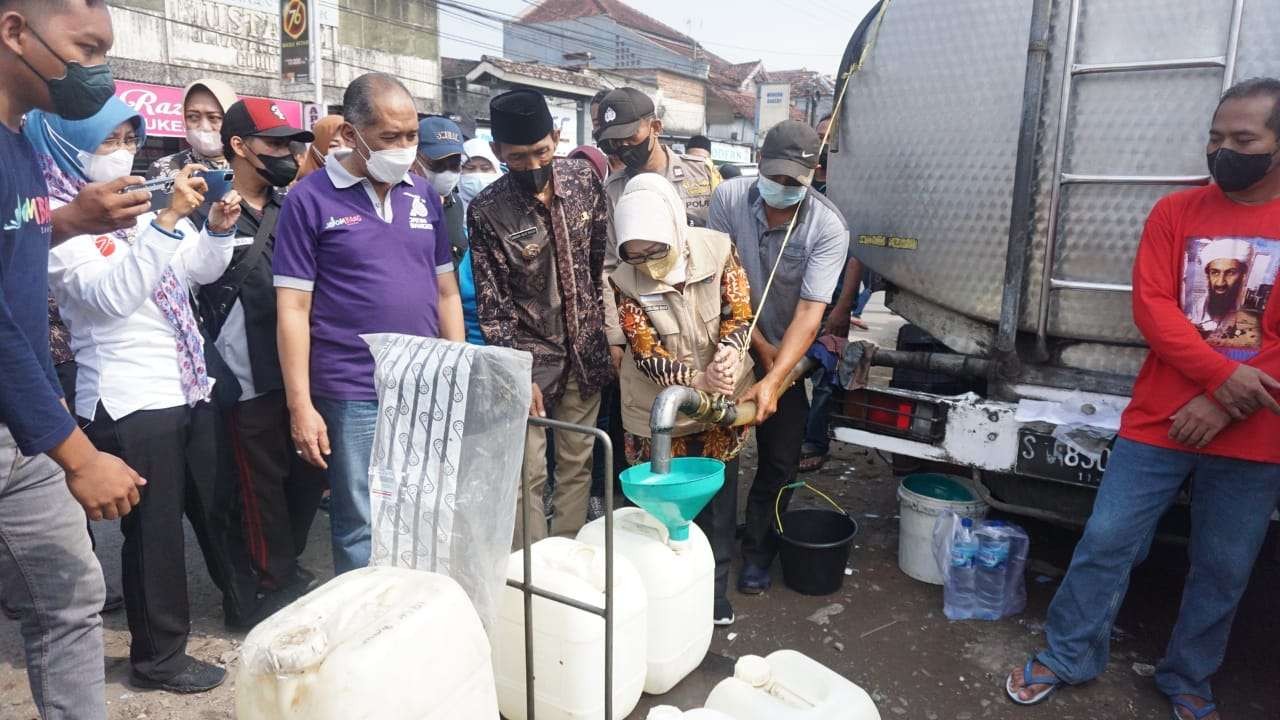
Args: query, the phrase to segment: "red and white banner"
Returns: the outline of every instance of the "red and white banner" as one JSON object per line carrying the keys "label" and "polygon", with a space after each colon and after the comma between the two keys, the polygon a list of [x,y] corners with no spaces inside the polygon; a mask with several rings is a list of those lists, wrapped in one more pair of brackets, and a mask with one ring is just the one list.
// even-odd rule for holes
{"label": "red and white banner", "polygon": [[[183,108],[183,88],[177,87],[117,80],[115,95],[140,114],[145,119],[147,136],[152,137],[173,137],[182,138],[186,136]],[[271,98],[283,113],[292,127],[303,127],[303,107],[301,102]]]}

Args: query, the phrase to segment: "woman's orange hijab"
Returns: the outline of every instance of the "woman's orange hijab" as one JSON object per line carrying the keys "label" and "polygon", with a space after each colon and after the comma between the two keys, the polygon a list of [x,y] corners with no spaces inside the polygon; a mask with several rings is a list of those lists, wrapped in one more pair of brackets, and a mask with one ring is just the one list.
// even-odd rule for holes
{"label": "woman's orange hijab", "polygon": [[316,122],[312,130],[315,136],[299,169],[296,179],[300,180],[307,175],[324,166],[325,158],[329,150],[329,144],[340,128],[344,121],[341,115],[329,115]]}

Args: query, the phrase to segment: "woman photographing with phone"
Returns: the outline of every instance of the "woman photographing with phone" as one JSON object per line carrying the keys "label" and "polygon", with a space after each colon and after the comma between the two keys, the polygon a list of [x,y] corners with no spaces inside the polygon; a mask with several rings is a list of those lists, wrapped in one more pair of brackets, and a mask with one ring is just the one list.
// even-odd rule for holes
{"label": "woman photographing with phone", "polygon": [[[234,579],[248,576],[248,557],[232,553],[221,531],[206,520],[218,480],[214,425],[218,416],[209,401],[212,384],[205,367],[204,350],[189,296],[195,286],[218,279],[231,258],[240,202],[234,190],[212,204],[207,225],[199,230],[186,218],[205,203],[206,180],[192,175],[204,167],[191,163],[175,176],[169,207],[139,217],[135,227],[103,235],[78,235],[50,252],[49,284],[63,316],[78,367],[74,413],[96,447],[118,455],[149,480],[134,511],[121,523],[123,584],[131,641],[132,685],[178,692],[200,692],[221,685],[226,671],[185,654],[189,625],[182,515],[190,518],[213,578],[222,589],[228,614],[245,612],[255,602],[250,583],[247,598]],[[130,175],[135,150],[145,137],[145,127],[134,111],[113,97],[98,114],[78,122],[34,110],[27,118],[25,131],[43,159],[53,205],[70,202],[87,183],[107,181]]]}

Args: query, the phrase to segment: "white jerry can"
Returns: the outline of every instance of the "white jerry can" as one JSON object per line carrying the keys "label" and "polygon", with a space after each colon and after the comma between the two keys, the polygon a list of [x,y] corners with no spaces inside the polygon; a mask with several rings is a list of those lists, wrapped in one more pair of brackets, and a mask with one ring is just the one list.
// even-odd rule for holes
{"label": "white jerry can", "polygon": [[467,595],[453,579],[435,573],[388,567],[369,567],[345,573],[279,611],[251,631],[244,642],[236,684],[237,720],[448,720],[496,717],[497,704],[488,638]]}
{"label": "white jerry can", "polygon": [[880,714],[868,694],[860,687],[814,660],[794,650],[779,650],[764,658],[748,655],[737,660],[734,676],[721,681],[709,695],[705,707],[719,711],[739,720],[880,720]]}
{"label": "white jerry can", "polygon": [[[535,709],[537,720],[604,720],[604,618],[535,595],[532,605],[534,647]],[[635,709],[643,690],[646,670],[645,656],[647,599],[638,573],[626,558],[615,555],[614,590],[613,716],[610,720],[623,720]],[[531,570],[533,585],[596,607],[605,607],[605,551],[571,539],[554,537],[539,541],[531,547]],[[499,708],[507,720],[526,720],[526,697],[523,593],[508,586],[503,589],[498,620],[495,666]],[[508,579],[523,579],[523,551],[517,551],[509,557]]]}
{"label": "white jerry can", "polygon": [[735,720],[735,719],[718,711],[705,709],[694,709],[683,712],[673,706],[664,705],[652,707],[645,720]]}
{"label": "white jerry can", "polygon": [[[666,526],[641,508],[629,507],[614,512],[615,554],[629,560],[639,573],[648,597],[647,671],[644,692],[663,695],[699,666],[709,649],[713,635],[714,557],[707,538],[696,525],[690,525],[688,541],[670,541]],[[600,518],[582,528],[576,539],[599,548],[604,548],[605,528],[604,518]]]}

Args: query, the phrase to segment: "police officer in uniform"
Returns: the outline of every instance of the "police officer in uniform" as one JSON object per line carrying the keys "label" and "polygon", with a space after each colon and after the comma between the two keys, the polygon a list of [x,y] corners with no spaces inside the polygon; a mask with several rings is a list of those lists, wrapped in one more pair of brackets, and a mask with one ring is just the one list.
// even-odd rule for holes
{"label": "police officer in uniform", "polygon": [[[624,166],[622,170],[612,173],[606,181],[606,191],[612,207],[621,195],[628,179],[642,172],[652,172],[664,175],[674,186],[679,196],[684,200],[689,224],[695,227],[706,227],[711,196],[719,180],[712,164],[705,158],[674,153],[658,140],[664,124],[656,116],[654,104],[648,96],[634,88],[624,87],[609,92],[600,104],[598,145],[607,155],[619,159]],[[609,248],[616,259],[616,246]]]}
{"label": "police officer in uniform", "polygon": [[[690,226],[703,227],[707,226],[711,197],[720,180],[710,160],[693,156],[676,154],[658,140],[664,124],[657,118],[654,103],[649,97],[635,88],[623,87],[609,92],[600,103],[597,144],[612,159],[620,160],[624,168],[610,174],[605,183],[605,190],[609,200],[610,221],[608,251],[605,264],[607,274],[611,274],[618,264],[617,243],[613,228],[612,211],[628,180],[639,173],[650,172],[661,174],[670,181],[685,204],[687,219]],[[615,305],[606,285],[606,330],[616,361],[620,360],[625,338],[617,322]]]}

